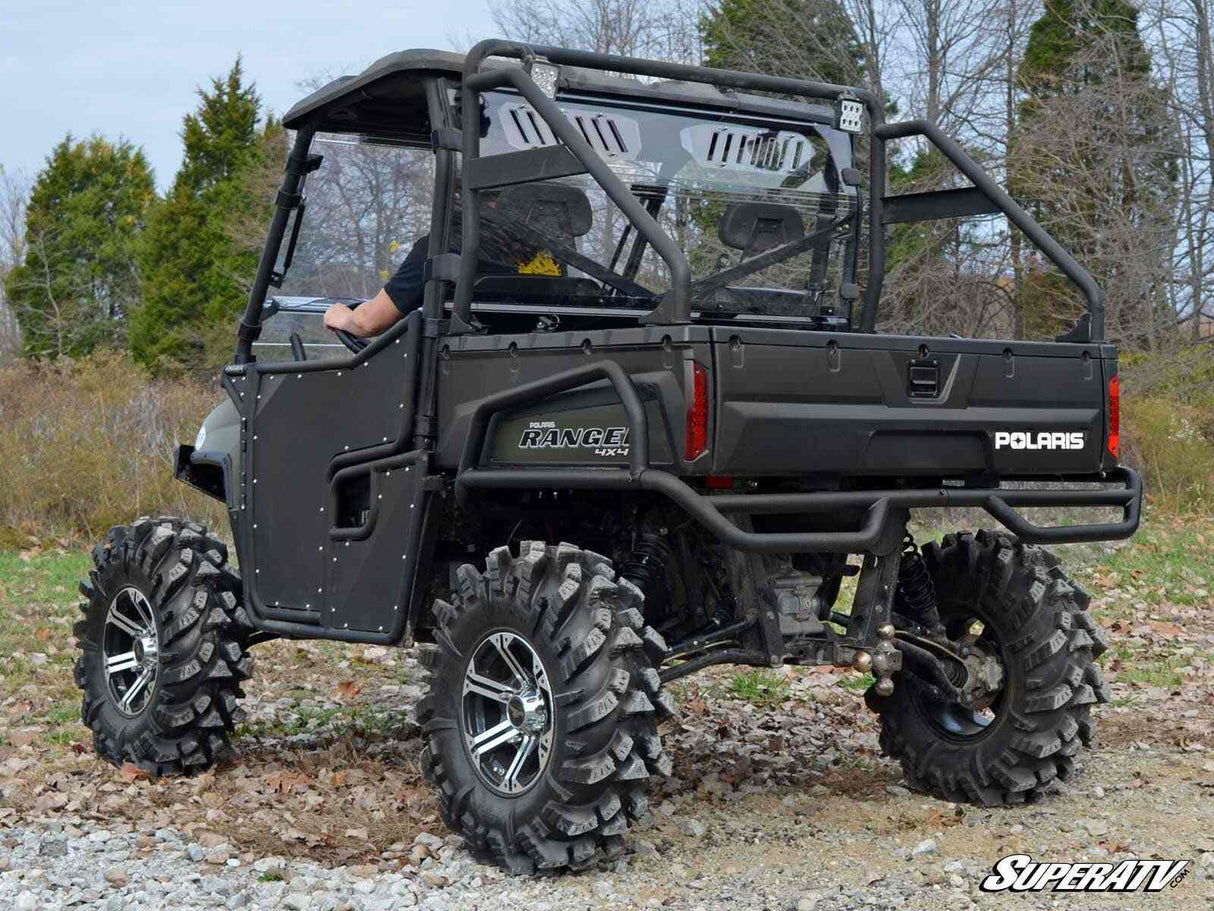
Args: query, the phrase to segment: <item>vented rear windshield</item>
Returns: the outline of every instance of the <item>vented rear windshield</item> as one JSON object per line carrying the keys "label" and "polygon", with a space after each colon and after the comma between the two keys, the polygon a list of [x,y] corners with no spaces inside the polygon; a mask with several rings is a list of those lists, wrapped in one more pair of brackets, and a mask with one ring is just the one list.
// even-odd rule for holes
{"label": "vented rear windshield", "polygon": [[[693,272],[693,302],[701,311],[803,313],[829,299],[841,282],[858,210],[857,191],[842,180],[841,171],[851,165],[851,139],[827,124],[708,109],[692,109],[623,98],[562,94],[556,101],[564,115],[686,253]],[[509,188],[500,207],[489,204],[481,256],[527,271],[545,266],[561,276],[625,279],[608,290],[617,301],[632,299],[640,306],[669,289],[668,270],[588,174]],[[557,145],[552,129],[522,97],[508,90],[485,94],[482,157]],[[521,262],[516,228],[521,226],[530,248],[540,249],[542,238],[552,239],[550,261]],[[594,269],[578,257],[593,259]],[[520,224],[535,215],[536,224]]]}

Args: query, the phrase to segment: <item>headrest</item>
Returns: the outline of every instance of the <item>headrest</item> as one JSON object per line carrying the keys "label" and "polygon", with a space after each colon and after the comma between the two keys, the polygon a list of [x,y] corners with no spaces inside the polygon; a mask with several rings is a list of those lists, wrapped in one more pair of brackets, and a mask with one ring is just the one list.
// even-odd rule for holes
{"label": "headrest", "polygon": [[591,229],[593,218],[590,203],[585,193],[579,188],[565,184],[542,182],[514,186],[503,189],[498,199],[497,212],[500,218],[510,221],[518,221],[540,233],[555,239],[566,237],[574,238],[583,236]]}
{"label": "headrest", "polygon": [[726,209],[719,223],[718,236],[725,245],[744,251],[747,257],[757,255],[769,249],[802,239],[804,235],[804,225],[800,214],[795,208],[781,204],[747,202],[731,204]]}

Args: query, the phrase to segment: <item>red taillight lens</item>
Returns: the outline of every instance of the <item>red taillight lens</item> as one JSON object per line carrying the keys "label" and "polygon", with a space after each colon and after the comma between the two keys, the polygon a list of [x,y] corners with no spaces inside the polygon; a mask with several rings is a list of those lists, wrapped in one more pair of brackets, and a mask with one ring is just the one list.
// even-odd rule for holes
{"label": "red taillight lens", "polygon": [[690,361],[689,394],[686,417],[685,460],[690,461],[698,457],[706,451],[708,440],[708,422],[709,412],[708,389],[708,377],[706,369],[698,362]]}
{"label": "red taillight lens", "polygon": [[1120,404],[1120,396],[1119,375],[1113,375],[1108,382],[1108,428],[1106,445],[1109,452],[1116,460],[1119,456]]}

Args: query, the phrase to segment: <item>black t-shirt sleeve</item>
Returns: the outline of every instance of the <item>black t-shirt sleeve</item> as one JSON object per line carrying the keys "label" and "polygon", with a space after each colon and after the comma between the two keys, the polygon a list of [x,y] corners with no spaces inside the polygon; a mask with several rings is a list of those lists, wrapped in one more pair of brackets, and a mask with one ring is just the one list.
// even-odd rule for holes
{"label": "black t-shirt sleeve", "polygon": [[424,274],[429,242],[429,238],[426,234],[416,242],[395,273],[384,286],[384,290],[403,315],[422,306],[425,281]]}

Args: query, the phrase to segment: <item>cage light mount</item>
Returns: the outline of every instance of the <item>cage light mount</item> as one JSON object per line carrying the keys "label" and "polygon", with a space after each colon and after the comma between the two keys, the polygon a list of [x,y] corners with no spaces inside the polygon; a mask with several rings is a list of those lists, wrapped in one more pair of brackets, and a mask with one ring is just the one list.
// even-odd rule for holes
{"label": "cage light mount", "polygon": [[524,58],[524,68],[531,79],[549,99],[555,100],[560,74],[560,67],[539,56],[530,55]]}
{"label": "cage light mount", "polygon": [[834,126],[841,131],[856,134],[862,132],[864,108],[864,103],[851,93],[844,93],[837,97],[835,107]]}

